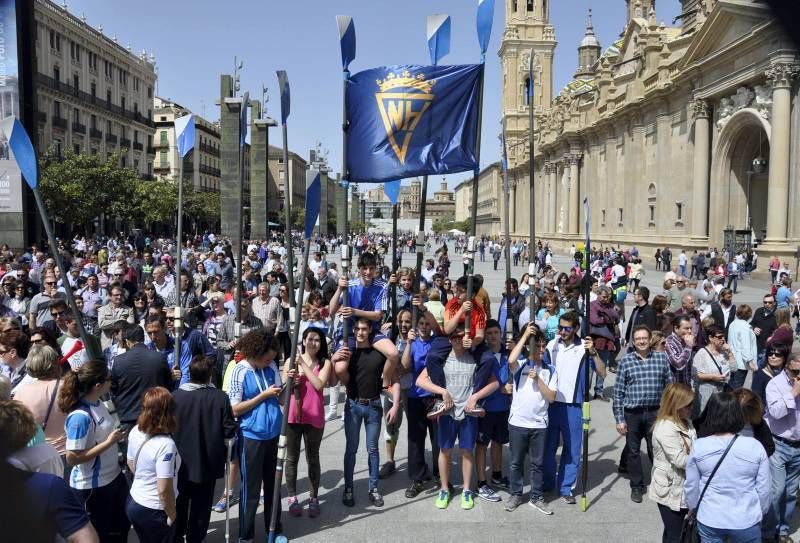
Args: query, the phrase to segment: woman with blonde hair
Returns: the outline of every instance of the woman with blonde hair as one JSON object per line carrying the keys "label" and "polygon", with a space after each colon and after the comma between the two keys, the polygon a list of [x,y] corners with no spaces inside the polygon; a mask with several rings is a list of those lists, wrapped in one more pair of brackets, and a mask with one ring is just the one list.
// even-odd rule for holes
{"label": "woman with blonde hair", "polygon": [[688,511],[684,492],[685,468],[696,434],[690,419],[695,394],[687,384],[673,383],[667,386],[662,394],[661,403],[653,429],[652,441],[653,453],[653,464],[651,482],[648,492],[648,497],[657,503],[664,527],[662,541],[666,543],[680,542],[683,520]]}
{"label": "woman with blonde hair", "polygon": [[766,345],[767,350],[774,347],[787,353],[791,352],[794,339],[794,332],[790,322],[790,310],[787,308],[780,308],[775,310],[775,317],[777,326],[775,330],[769,338],[767,338]]}
{"label": "woman with blonde hair", "polygon": [[43,428],[46,442],[54,447],[64,462],[64,468],[60,476],[68,476],[67,465],[65,455],[66,437],[65,426],[66,414],[59,409],[56,404],[59,391],[62,387],[64,370],[60,362],[60,354],[48,345],[33,344],[29,351],[26,364],[28,375],[35,378],[25,386],[20,388],[16,391],[15,398],[27,407],[33,415],[35,422]]}

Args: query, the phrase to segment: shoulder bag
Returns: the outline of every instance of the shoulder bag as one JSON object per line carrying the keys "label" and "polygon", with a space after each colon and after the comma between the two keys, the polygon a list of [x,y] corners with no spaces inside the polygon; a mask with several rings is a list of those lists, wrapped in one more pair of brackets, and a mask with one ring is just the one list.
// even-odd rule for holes
{"label": "shoulder bag", "polygon": [[734,443],[739,436],[735,434],[709,476],[699,498],[696,508],[689,511],[683,521],[680,543],[700,543],[700,540],[697,529],[697,520],[696,515],[709,484]]}

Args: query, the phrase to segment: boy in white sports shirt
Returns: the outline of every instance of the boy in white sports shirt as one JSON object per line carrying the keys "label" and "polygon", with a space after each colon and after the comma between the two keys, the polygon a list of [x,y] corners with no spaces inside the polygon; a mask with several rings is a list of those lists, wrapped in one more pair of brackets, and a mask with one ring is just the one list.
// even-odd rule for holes
{"label": "boy in white sports shirt", "polygon": [[[528,455],[531,486],[529,503],[533,508],[546,515],[553,514],[543,499],[543,466],[545,441],[549,419],[548,412],[550,403],[555,400],[558,378],[555,369],[548,364],[543,364],[543,354],[547,346],[547,341],[544,335],[535,324],[530,323],[509,355],[509,370],[513,376],[512,382],[508,385],[512,387],[513,394],[509,419],[509,432],[511,457],[510,466],[510,482],[511,496],[506,504],[505,511],[513,511],[524,502],[522,494],[525,456]],[[534,340],[534,352],[522,356],[531,336]]]}

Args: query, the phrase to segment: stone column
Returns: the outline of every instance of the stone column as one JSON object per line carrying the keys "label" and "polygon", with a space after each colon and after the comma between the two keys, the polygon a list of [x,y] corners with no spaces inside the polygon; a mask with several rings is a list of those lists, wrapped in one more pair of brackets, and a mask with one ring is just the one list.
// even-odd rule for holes
{"label": "stone column", "polygon": [[509,206],[509,231],[512,236],[516,233],[516,199],[517,189],[516,182],[512,181],[508,184],[510,185]]}
{"label": "stone column", "polygon": [[549,205],[550,215],[549,213],[550,227],[549,232],[552,234],[556,233],[557,229],[557,213],[558,173],[559,166],[557,162],[553,162],[551,166],[549,189]]}
{"label": "stone column", "polygon": [[560,180],[560,184],[558,224],[558,230],[561,234],[568,232],[569,225],[570,201],[569,195],[570,181],[570,171],[568,158],[566,156],[561,160],[562,173]]}
{"label": "stone column", "polygon": [[772,128],[770,143],[768,196],[767,236],[765,241],[769,243],[785,243],[787,234],[789,190],[790,128],[790,94],[792,81],[800,71],[800,64],[788,62],[774,62],[766,72],[768,79],[772,82],[773,98],[771,118]]}
{"label": "stone column", "polygon": [[695,128],[693,173],[692,216],[691,238],[695,240],[708,240],[709,179],[710,139],[710,130],[709,117],[710,109],[707,101],[698,99],[690,103]]}
{"label": "stone column", "polygon": [[580,201],[579,184],[579,164],[582,157],[581,153],[574,153],[569,156],[570,177],[569,190],[569,227],[568,232],[571,234],[579,234]]}
{"label": "stone column", "polygon": [[[240,111],[243,100],[239,97],[233,98],[233,78],[227,74],[221,76],[220,111],[220,132],[221,138],[219,163],[221,172],[220,189],[221,211],[221,232],[222,236],[235,240],[237,236],[238,218],[244,204],[241,200],[239,191],[240,179],[239,169],[240,165],[239,127]],[[234,248],[234,254],[238,254],[239,248]]]}

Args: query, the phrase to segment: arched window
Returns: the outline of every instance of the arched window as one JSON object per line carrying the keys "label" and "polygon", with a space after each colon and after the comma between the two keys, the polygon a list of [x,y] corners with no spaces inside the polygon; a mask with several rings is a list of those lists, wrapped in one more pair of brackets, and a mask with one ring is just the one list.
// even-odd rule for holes
{"label": "arched window", "polygon": [[527,0],[526,11],[528,12],[532,12],[534,7],[534,3],[533,0]]}

